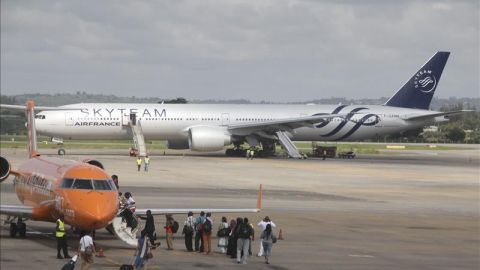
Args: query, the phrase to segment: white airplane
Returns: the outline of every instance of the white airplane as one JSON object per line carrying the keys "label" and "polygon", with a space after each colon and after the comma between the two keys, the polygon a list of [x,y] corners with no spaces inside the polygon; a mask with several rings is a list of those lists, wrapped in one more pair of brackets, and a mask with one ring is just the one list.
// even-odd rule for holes
{"label": "white airplane", "polygon": [[167,140],[169,149],[190,149],[194,151],[219,151],[232,143],[235,149],[228,149],[227,154],[242,154],[240,145],[246,142],[252,146],[261,146],[264,153],[273,154],[275,150],[275,144],[280,142],[292,157],[299,157],[298,151],[292,141],[350,141],[366,139],[418,128],[437,122],[448,120],[448,115],[463,111],[446,112],[430,111],[429,107],[450,52],[438,52],[426,63],[383,105],[271,105],[257,104],[253,105],[209,104],[146,104],[84,103],[61,106],[54,110],[42,111],[36,115],[37,131],[41,134],[57,138],[61,141],[65,139],[126,139],[141,135],[142,139],[153,140]]}

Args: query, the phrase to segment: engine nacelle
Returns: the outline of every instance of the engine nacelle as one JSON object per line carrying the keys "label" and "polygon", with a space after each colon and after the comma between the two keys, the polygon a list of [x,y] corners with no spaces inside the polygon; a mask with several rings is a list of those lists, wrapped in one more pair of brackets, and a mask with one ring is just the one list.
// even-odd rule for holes
{"label": "engine nacelle", "polygon": [[11,169],[11,165],[10,164],[6,158],[0,156],[0,182],[2,182],[7,179],[10,174]]}
{"label": "engine nacelle", "polygon": [[170,149],[181,150],[190,148],[189,141],[188,139],[176,139],[174,140],[168,140],[167,143],[167,148]]}
{"label": "engine nacelle", "polygon": [[189,145],[191,150],[200,151],[218,151],[223,149],[227,145],[231,144],[231,135],[224,129],[220,127],[202,126],[198,126],[190,129],[189,132]]}
{"label": "engine nacelle", "polygon": [[99,161],[91,159],[86,159],[82,161],[85,163],[87,163],[94,166],[98,167],[102,169],[104,169],[104,168],[103,164]]}

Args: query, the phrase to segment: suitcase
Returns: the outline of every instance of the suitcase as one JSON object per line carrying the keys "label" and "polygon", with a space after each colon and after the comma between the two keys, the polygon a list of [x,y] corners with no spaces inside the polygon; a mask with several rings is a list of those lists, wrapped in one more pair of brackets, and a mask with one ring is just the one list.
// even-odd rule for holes
{"label": "suitcase", "polygon": [[75,267],[76,262],[78,258],[78,255],[76,255],[72,257],[61,269],[62,270],[73,270]]}
{"label": "suitcase", "polygon": [[134,269],[132,265],[131,265],[123,264],[125,265],[121,265],[119,269],[120,270],[132,270]]}

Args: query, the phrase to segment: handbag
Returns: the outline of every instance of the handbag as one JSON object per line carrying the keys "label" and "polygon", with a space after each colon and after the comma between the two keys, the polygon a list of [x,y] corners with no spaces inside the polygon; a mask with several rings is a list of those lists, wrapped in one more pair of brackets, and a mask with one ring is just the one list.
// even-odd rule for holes
{"label": "handbag", "polygon": [[272,239],[272,243],[276,243],[277,241],[277,237],[273,235],[271,237]]}

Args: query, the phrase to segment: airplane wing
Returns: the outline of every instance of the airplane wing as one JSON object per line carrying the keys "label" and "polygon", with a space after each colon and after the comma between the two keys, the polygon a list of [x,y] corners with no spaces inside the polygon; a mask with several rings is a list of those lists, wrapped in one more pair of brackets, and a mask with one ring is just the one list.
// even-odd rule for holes
{"label": "airplane wing", "polygon": [[0,205],[0,214],[5,215],[18,217],[27,218],[31,218],[33,213],[33,207],[20,205]]}
{"label": "airplane wing", "polygon": [[179,208],[175,209],[163,208],[157,208],[141,209],[137,208],[135,211],[135,215],[140,216],[146,216],[146,211],[149,210],[151,211],[152,215],[176,214],[186,214],[190,211],[194,213],[200,213],[201,211],[213,213],[256,213],[261,211],[262,205],[262,185],[260,185],[257,198],[257,203],[256,208],[240,208],[236,209],[232,208],[231,209],[227,208],[187,208]]}
{"label": "airplane wing", "polygon": [[[83,108],[71,107],[56,107],[40,106],[36,106],[35,105],[34,110],[39,111],[61,111],[76,110],[80,110]],[[0,108],[5,109],[25,110],[27,106],[23,105],[14,105],[4,104],[0,104]]]}
{"label": "airplane wing", "polygon": [[247,135],[244,133],[250,133],[256,131],[267,131],[290,130],[302,127],[314,127],[314,125],[322,121],[331,119],[337,117],[344,117],[349,114],[317,114],[319,115],[308,116],[304,116],[292,118],[288,118],[269,121],[264,121],[260,122],[239,124],[229,125],[228,129],[232,134],[237,135]]}
{"label": "airplane wing", "polygon": [[401,119],[408,121],[422,120],[424,119],[437,117],[442,116],[453,115],[468,112],[472,112],[472,110],[457,110],[459,111],[441,112],[423,115],[412,115],[404,117]]}

